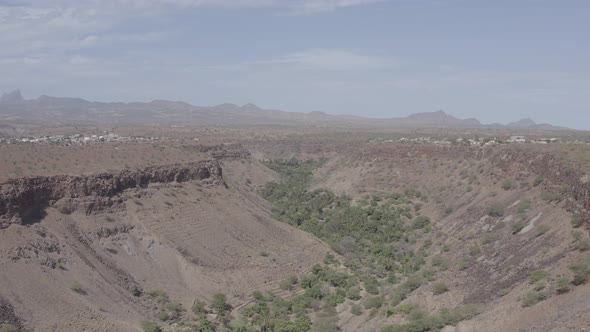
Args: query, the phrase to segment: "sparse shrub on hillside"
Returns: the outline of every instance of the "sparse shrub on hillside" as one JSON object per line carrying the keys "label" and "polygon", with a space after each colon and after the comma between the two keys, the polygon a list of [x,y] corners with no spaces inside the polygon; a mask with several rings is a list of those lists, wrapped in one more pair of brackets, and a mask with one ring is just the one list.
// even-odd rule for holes
{"label": "sparse shrub on hillside", "polygon": [[419,212],[421,209],[423,205],[424,204],[419,203],[415,203],[417,204],[414,204],[414,210],[415,212]]}
{"label": "sparse shrub on hillside", "polygon": [[64,259],[62,258],[58,258],[56,265],[57,268],[61,270],[67,270],[66,263]]}
{"label": "sparse shrub on hillside", "polygon": [[580,231],[578,230],[574,230],[571,232],[573,239],[574,237],[574,242],[580,241],[583,235],[584,234]]}
{"label": "sparse shrub on hillside", "polygon": [[411,189],[406,189],[404,192],[405,196],[409,198],[419,198],[423,197],[422,193],[420,191]]}
{"label": "sparse shrub on hillside", "polygon": [[574,275],[572,282],[575,285],[580,285],[586,283],[590,277],[590,256],[587,256],[580,259],[577,263],[576,263],[569,267],[573,271]]}
{"label": "sparse shrub on hillside", "polygon": [[171,302],[166,304],[165,304],[164,308],[169,311],[172,311],[178,313],[184,312],[185,310],[181,303]]}
{"label": "sparse shrub on hillside", "polygon": [[316,284],[317,280],[317,278],[312,276],[305,276],[301,278],[301,282],[300,283],[302,288],[307,289],[311,288],[312,287]]}
{"label": "sparse shrub on hillside", "polygon": [[512,233],[515,234],[520,232],[526,225],[526,223],[521,221],[519,221],[511,225],[512,229]]}
{"label": "sparse shrub on hillside", "polygon": [[432,240],[430,239],[426,239],[428,240],[425,240],[423,244],[419,250],[423,252],[430,248],[432,245]]}
{"label": "sparse shrub on hillside", "polygon": [[327,252],[324,257],[324,264],[328,265],[332,264],[336,264],[337,262],[336,258],[335,257],[332,253],[328,252]]}
{"label": "sparse shrub on hillside", "polygon": [[440,268],[438,269],[442,270],[447,270],[448,268],[449,263],[447,258],[441,255],[436,255],[432,258],[431,263],[434,267]]}
{"label": "sparse shrub on hillside", "polygon": [[8,323],[2,323],[4,324],[0,324],[0,332],[18,332],[18,331],[17,327],[12,324]]}
{"label": "sparse shrub on hillside", "polygon": [[338,288],[335,293],[329,294],[325,299],[325,305],[333,307],[335,307],[339,304],[344,303],[346,299],[345,294],[343,289],[339,288]]}
{"label": "sparse shrub on hillside", "polygon": [[218,293],[213,296],[213,299],[211,303],[211,307],[213,308],[218,316],[224,316],[226,312],[226,311],[229,307],[226,301],[226,295],[222,293]]}
{"label": "sparse shrub on hillside", "polygon": [[183,304],[172,302],[171,302],[164,304],[164,305],[160,310],[158,317],[161,321],[173,321],[178,319],[179,317],[185,310],[182,305]]}
{"label": "sparse shrub on hillside", "polygon": [[364,305],[365,309],[374,309],[379,308],[381,307],[383,303],[383,299],[380,297],[376,297],[371,297],[365,300]]}
{"label": "sparse shrub on hillside", "polygon": [[572,216],[571,221],[570,221],[573,227],[576,228],[580,227],[582,223],[582,219],[580,215],[576,214]]}
{"label": "sparse shrub on hillside", "polygon": [[428,217],[424,216],[419,216],[415,218],[412,224],[412,228],[415,229],[421,229],[425,227],[430,223],[430,219]]}
{"label": "sparse shrub on hillside", "polygon": [[498,238],[497,234],[493,233],[485,233],[482,239],[482,244],[487,244],[495,242]]}
{"label": "sparse shrub on hillside", "polygon": [[546,233],[546,232],[550,230],[550,226],[546,224],[540,224],[535,226],[535,236],[540,236]]}
{"label": "sparse shrub on hillside", "polygon": [[282,281],[281,281],[279,285],[281,289],[286,290],[293,290],[298,281],[298,279],[297,277],[293,275],[294,276],[290,276],[286,279]]}
{"label": "sparse shrub on hillside", "polygon": [[546,298],[546,294],[544,292],[540,291],[532,291],[525,294],[522,299],[522,306],[525,307],[529,307],[534,305],[542,301]]}
{"label": "sparse shrub on hillside", "polygon": [[288,280],[282,280],[279,284],[279,288],[283,290],[292,290],[293,288],[291,284]]}
{"label": "sparse shrub on hillside", "polygon": [[298,277],[295,275],[292,275],[288,276],[288,278],[289,282],[293,285],[296,285],[299,281]]}
{"label": "sparse shrub on hillside", "polygon": [[150,290],[146,293],[160,304],[164,304],[169,302],[169,297],[167,294],[167,293],[160,289],[152,289]]}
{"label": "sparse shrub on hillside", "polygon": [[464,270],[468,268],[469,267],[471,263],[471,259],[468,257],[464,257],[459,263],[458,267],[460,270]]}
{"label": "sparse shrub on hillside", "polygon": [[434,295],[439,295],[448,292],[449,290],[448,286],[444,283],[440,282],[441,283],[435,283],[432,290]]}
{"label": "sparse shrub on hillside", "polygon": [[556,291],[561,294],[564,293],[568,292],[570,289],[570,283],[567,277],[561,277],[556,280]]}
{"label": "sparse shrub on hillside", "polygon": [[493,228],[494,231],[499,230],[505,227],[506,225],[506,223],[502,221],[498,221]]}
{"label": "sparse shrub on hillside", "polygon": [[537,291],[541,291],[541,290],[545,289],[547,283],[545,279],[543,279],[533,284],[533,290]]}
{"label": "sparse shrub on hillside", "polygon": [[379,290],[378,285],[376,280],[371,279],[365,281],[364,284],[365,291],[370,294],[375,295],[379,294]]}
{"label": "sparse shrub on hillside", "polygon": [[534,271],[530,274],[529,275],[528,279],[530,284],[533,284],[542,280],[546,278],[549,274],[548,272],[542,269],[539,269]]}
{"label": "sparse shrub on hillside", "polygon": [[424,279],[418,275],[414,275],[409,277],[408,277],[406,281],[400,285],[400,289],[407,291],[407,294],[420,287],[424,281]]}
{"label": "sparse shrub on hillside", "polygon": [[505,179],[502,184],[502,188],[505,190],[510,190],[514,188],[515,186],[514,181],[511,179]]}
{"label": "sparse shrub on hillside", "polygon": [[83,288],[81,284],[79,282],[75,281],[70,285],[70,289],[75,292],[79,294],[85,295],[86,293]]}
{"label": "sparse shrub on hillside", "polygon": [[354,253],[356,251],[357,245],[356,239],[350,236],[344,236],[340,241],[339,252],[340,254],[345,255],[350,253]]}
{"label": "sparse shrub on hillside", "polygon": [[562,194],[558,192],[542,192],[541,195],[541,199],[542,199],[548,202],[561,201],[563,198]]}
{"label": "sparse shrub on hillside", "polygon": [[351,300],[356,301],[360,299],[361,298],[360,294],[360,290],[358,287],[354,286],[350,288],[349,288],[346,294],[347,298]]}
{"label": "sparse shrub on hillside", "polygon": [[540,176],[537,176],[533,181],[533,186],[535,187],[541,184],[543,180],[544,179]]}
{"label": "sparse shrub on hillside", "polygon": [[264,295],[261,291],[257,290],[252,293],[252,297],[253,297],[255,301],[259,302],[263,302],[267,300],[266,299]]}
{"label": "sparse shrub on hillside", "polygon": [[138,297],[142,295],[142,290],[138,287],[136,285],[132,285],[129,290],[132,296]]}
{"label": "sparse shrub on hillside", "polygon": [[[206,307],[206,303],[201,301],[195,301],[192,306],[192,311],[197,315],[207,314]],[[259,300],[258,299],[256,295],[254,295],[255,299]],[[257,291],[261,296],[262,294],[262,293],[258,291]]]}
{"label": "sparse shrub on hillside", "polygon": [[531,208],[531,204],[530,200],[522,200],[518,205],[517,209],[518,213],[525,213]]}
{"label": "sparse shrub on hillside", "polygon": [[391,272],[386,279],[386,283],[391,285],[396,284],[400,281],[395,272]]}
{"label": "sparse shrub on hillside", "polygon": [[503,289],[500,289],[498,294],[501,298],[502,297],[506,295],[509,294],[510,290],[507,288],[502,288]]}
{"label": "sparse shrub on hillside", "polygon": [[360,316],[361,315],[363,311],[361,306],[357,304],[353,304],[351,307],[350,311],[353,315],[358,316]]}
{"label": "sparse shrub on hillside", "polygon": [[413,311],[417,308],[416,307],[414,304],[410,303],[406,303],[398,306],[397,309],[398,312],[403,314],[408,315]]}
{"label": "sparse shrub on hillside", "polygon": [[153,322],[151,321],[146,320],[142,321],[141,325],[144,332],[160,332],[162,331],[160,327],[160,326]]}
{"label": "sparse shrub on hillside", "polygon": [[432,269],[424,268],[426,269],[422,270],[422,274],[423,278],[429,281],[431,281],[435,280],[436,275],[436,271],[435,271]]}
{"label": "sparse shrub on hillside", "polygon": [[317,313],[317,317],[312,326],[312,330],[310,331],[317,332],[336,332],[339,330],[338,325],[338,318],[334,308],[330,307]]}
{"label": "sparse shrub on hillside", "polygon": [[580,251],[589,251],[590,249],[590,239],[583,239],[585,240],[581,240],[576,243],[576,249]]}
{"label": "sparse shrub on hillside", "polygon": [[469,247],[469,254],[472,256],[476,256],[480,254],[481,253],[481,249],[478,245],[474,244]]}
{"label": "sparse shrub on hillside", "polygon": [[501,203],[497,202],[492,204],[487,208],[487,214],[492,217],[502,217],[504,214],[504,207]]}

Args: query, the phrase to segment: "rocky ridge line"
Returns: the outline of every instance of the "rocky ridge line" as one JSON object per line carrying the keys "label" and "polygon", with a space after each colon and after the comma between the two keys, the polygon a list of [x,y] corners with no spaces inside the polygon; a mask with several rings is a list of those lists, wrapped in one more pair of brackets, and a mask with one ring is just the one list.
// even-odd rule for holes
{"label": "rocky ridge line", "polygon": [[63,175],[44,177],[26,177],[14,179],[0,184],[0,229],[5,228],[12,224],[25,224],[41,218],[47,206],[56,206],[63,212],[70,212],[82,206],[87,214],[100,210],[122,204],[124,200],[120,195],[125,189],[144,188],[153,183],[162,183],[183,182],[195,180],[206,180],[208,184],[226,186],[222,176],[222,169],[217,160],[205,160],[184,164],[178,164],[155,166],[151,166],[138,170],[132,170],[128,169],[117,172],[78,176]]}

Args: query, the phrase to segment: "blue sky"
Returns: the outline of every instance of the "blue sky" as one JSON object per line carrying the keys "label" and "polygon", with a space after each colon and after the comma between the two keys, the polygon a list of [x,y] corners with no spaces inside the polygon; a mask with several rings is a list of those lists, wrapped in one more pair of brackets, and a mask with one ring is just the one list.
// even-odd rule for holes
{"label": "blue sky", "polygon": [[197,105],[211,105],[229,102],[240,104],[251,102],[262,107],[302,112],[319,111],[336,114],[353,114],[374,117],[394,117],[440,109],[462,118],[475,117],[486,123],[515,121],[523,117],[583,129],[590,129],[590,1],[527,0],[497,1],[306,0],[0,0],[0,91],[8,91],[18,87],[28,99],[39,95],[72,96],[104,101],[147,101],[155,99],[183,100]]}

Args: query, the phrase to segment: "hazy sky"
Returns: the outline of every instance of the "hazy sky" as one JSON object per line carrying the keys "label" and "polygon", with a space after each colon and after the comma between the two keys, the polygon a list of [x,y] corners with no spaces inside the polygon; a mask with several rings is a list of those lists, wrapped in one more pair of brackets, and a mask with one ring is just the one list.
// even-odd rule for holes
{"label": "hazy sky", "polygon": [[26,98],[35,98],[39,95],[72,96],[105,101],[147,101],[155,99],[183,100],[198,105],[210,105],[228,102],[240,104],[252,102],[262,107],[302,112],[319,111],[379,117],[395,117],[417,112],[443,110],[461,118],[476,117],[485,123],[513,121],[523,117],[578,128],[590,128],[590,1],[496,0],[492,1],[310,0],[0,0],[0,92],[20,88]]}

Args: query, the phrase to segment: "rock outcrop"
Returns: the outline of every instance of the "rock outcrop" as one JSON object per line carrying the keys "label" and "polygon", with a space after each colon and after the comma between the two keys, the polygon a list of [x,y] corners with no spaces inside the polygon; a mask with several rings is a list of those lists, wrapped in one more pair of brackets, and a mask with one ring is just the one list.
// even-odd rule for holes
{"label": "rock outcrop", "polygon": [[245,159],[251,156],[251,153],[240,144],[235,143],[231,144],[204,145],[187,145],[182,147],[188,150],[195,151],[203,153],[207,153],[214,158],[218,160],[223,159]]}
{"label": "rock outcrop", "polygon": [[553,186],[546,186],[546,190],[551,191],[558,191],[559,194],[563,195],[563,199],[569,197],[572,199],[566,200],[566,206],[569,211],[580,215],[585,226],[590,229],[590,181],[588,181],[588,175],[583,172],[581,168],[573,163],[568,163],[564,161],[555,154],[547,153],[538,153],[521,149],[514,149],[512,150],[500,151],[491,156],[491,161],[497,166],[505,170],[526,169],[534,174],[542,177],[544,181],[549,181]]}
{"label": "rock outcrop", "polygon": [[120,195],[124,190],[134,188],[143,188],[153,183],[161,183],[182,182],[194,180],[206,180],[208,184],[225,186],[222,176],[222,170],[218,162],[213,160],[207,160],[185,164],[177,164],[161,166],[152,166],[139,170],[125,170],[114,173],[103,173],[91,175],[77,176],[64,175],[44,177],[27,177],[14,179],[0,184],[0,228],[4,228],[13,223],[21,224],[33,222],[42,218],[44,209],[49,206],[56,206],[63,214],[81,208],[88,214],[98,210],[102,210],[122,205],[124,201]]}

